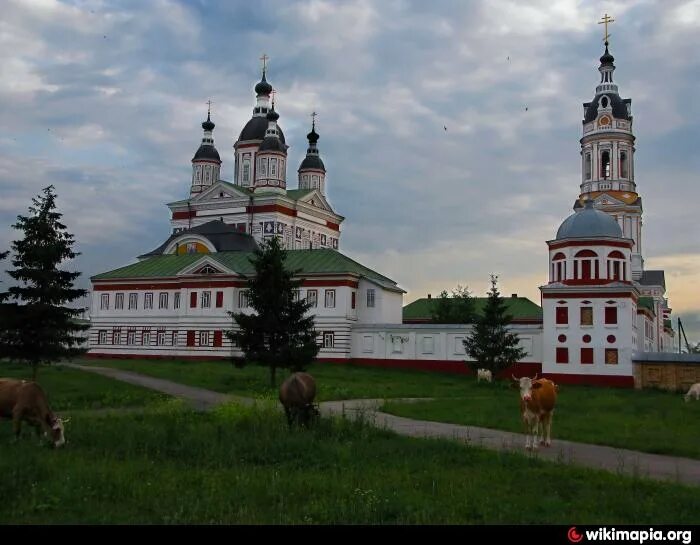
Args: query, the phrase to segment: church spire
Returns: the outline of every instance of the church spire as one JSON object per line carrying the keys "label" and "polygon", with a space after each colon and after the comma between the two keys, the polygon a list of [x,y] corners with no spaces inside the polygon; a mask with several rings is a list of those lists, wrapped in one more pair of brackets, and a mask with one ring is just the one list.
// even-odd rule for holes
{"label": "church spire", "polygon": [[281,139],[277,123],[279,116],[274,107],[274,91],[272,91],[273,98],[271,108],[267,115],[268,127],[256,155],[255,191],[262,190],[281,193],[286,192],[286,172],[287,146]]}
{"label": "church spire", "polygon": [[266,79],[266,65],[269,58],[266,54],[264,54],[260,59],[263,63],[261,80],[256,85],[254,89],[256,94],[257,102],[253,112],[255,116],[265,117],[270,109],[270,96],[273,90],[272,86]]}
{"label": "church spire", "polygon": [[208,108],[207,119],[202,123],[203,135],[201,143],[192,160],[193,173],[192,174],[191,195],[199,193],[219,180],[221,162],[219,154],[214,145],[213,132],[215,125],[211,120],[211,101],[208,101]]}
{"label": "church spire", "polygon": [[311,131],[307,136],[309,146],[307,149],[307,153],[298,170],[298,175],[299,189],[318,189],[321,194],[325,194],[325,176],[326,172],[324,164],[320,157],[317,144],[320,137],[315,130],[315,125],[316,111],[311,114],[312,120],[312,127]]}

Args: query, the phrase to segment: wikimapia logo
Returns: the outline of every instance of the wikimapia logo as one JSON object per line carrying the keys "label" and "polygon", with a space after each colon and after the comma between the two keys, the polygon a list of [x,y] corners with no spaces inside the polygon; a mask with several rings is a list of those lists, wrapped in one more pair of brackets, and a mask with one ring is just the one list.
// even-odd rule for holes
{"label": "wikimapia logo", "polygon": [[585,537],[586,541],[616,541],[633,542],[642,544],[648,541],[679,541],[686,545],[692,542],[692,530],[669,530],[667,531],[650,529],[646,530],[617,530],[614,528],[609,528],[601,527],[595,530],[586,530],[581,533],[574,527],[570,527],[567,533],[568,542],[579,544]]}

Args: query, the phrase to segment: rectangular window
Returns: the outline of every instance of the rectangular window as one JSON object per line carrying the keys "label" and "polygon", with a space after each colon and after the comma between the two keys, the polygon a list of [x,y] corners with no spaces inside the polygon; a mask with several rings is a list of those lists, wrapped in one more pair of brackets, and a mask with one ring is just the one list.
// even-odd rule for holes
{"label": "rectangular window", "polygon": [[556,364],[569,364],[569,355],[568,348],[564,347],[556,347]]}
{"label": "rectangular window", "polygon": [[324,332],[323,337],[323,348],[333,348],[334,346],[334,332]]}
{"label": "rectangular window", "polygon": [[423,337],[423,353],[426,354],[432,354],[434,351],[434,338],[431,336],[427,336]]}
{"label": "rectangular window", "polygon": [[211,302],[211,291],[203,291],[201,295],[201,308],[210,308]]}
{"label": "rectangular window", "polygon": [[214,347],[221,347],[223,343],[223,332],[220,330],[214,332]]}
{"label": "rectangular window", "polygon": [[618,364],[618,349],[605,349],[605,363],[607,364],[614,365]]}
{"label": "rectangular window", "polygon": [[267,165],[267,161],[264,157],[259,160],[259,166],[260,174],[262,175],[266,175],[267,171],[266,167]]}
{"label": "rectangular window", "polygon": [[119,309],[120,310],[124,308],[124,294],[122,293],[117,293],[115,296],[115,309]]}
{"label": "rectangular window", "polygon": [[116,345],[120,344],[121,330],[122,329],[118,327],[114,327],[112,331],[112,345]]}
{"label": "rectangular window", "polygon": [[306,298],[309,303],[312,307],[317,307],[318,291],[315,289],[309,289],[306,293]]}
{"label": "rectangular window", "polygon": [[617,307],[605,307],[605,324],[618,324],[617,315]]}
{"label": "rectangular window", "polygon": [[168,294],[167,292],[163,292],[159,294],[159,309],[167,309],[168,307]]}
{"label": "rectangular window", "polygon": [[98,335],[98,344],[104,345],[107,344],[107,330],[99,330]]}
{"label": "rectangular window", "polygon": [[585,326],[593,326],[593,307],[580,307],[580,325]]}
{"label": "rectangular window", "polygon": [[277,159],[272,158],[274,159],[270,159],[270,175],[274,177],[276,174]]}
{"label": "rectangular window", "polygon": [[325,307],[328,308],[335,308],[335,290],[333,289],[328,289],[326,290],[325,291]]}
{"label": "rectangular window", "polygon": [[199,345],[202,346],[209,346],[210,339],[210,335],[209,331],[200,331],[199,334]]}
{"label": "rectangular window", "polygon": [[109,308],[109,294],[102,294],[101,297],[100,309],[103,310],[108,310]]}
{"label": "rectangular window", "polygon": [[354,309],[356,308],[356,293],[357,292],[353,291],[351,293],[351,308]]}
{"label": "rectangular window", "polygon": [[243,290],[239,291],[239,299],[238,304],[239,308],[246,308],[249,306],[248,299],[248,295],[246,290]]}
{"label": "rectangular window", "polygon": [[197,292],[194,291],[190,293],[190,308],[196,308],[197,302]]}
{"label": "rectangular window", "polygon": [[368,353],[372,353],[374,350],[374,337],[370,335],[367,335],[363,336],[363,352]]}
{"label": "rectangular window", "polygon": [[142,333],[142,345],[146,346],[150,346],[151,342],[151,333],[150,328],[143,328]]}
{"label": "rectangular window", "polygon": [[165,330],[160,328],[157,332],[156,339],[156,345],[159,346],[165,346],[166,334]]}
{"label": "rectangular window", "polygon": [[217,291],[216,294],[216,307],[219,308],[223,307],[224,294],[223,291]]}
{"label": "rectangular window", "polygon": [[144,309],[152,309],[153,307],[153,293],[145,293],[144,298]]}
{"label": "rectangular window", "polygon": [[188,330],[187,333],[186,345],[189,347],[190,346],[194,346],[195,342],[195,331],[193,330]]}
{"label": "rectangular window", "polygon": [[128,306],[129,310],[136,310],[138,305],[138,294],[136,293],[130,293],[129,296],[129,301]]}
{"label": "rectangular window", "polygon": [[375,289],[368,289],[367,292],[367,308],[371,308],[375,307]]}
{"label": "rectangular window", "polygon": [[173,346],[177,346],[178,344],[178,333],[177,331],[173,331],[171,337],[171,345]]}
{"label": "rectangular window", "polygon": [[135,343],[135,328],[131,328],[127,330],[127,345],[134,345]]}
{"label": "rectangular window", "polygon": [[177,292],[175,293],[174,294],[174,309],[179,309],[180,305],[180,294],[181,293]]}
{"label": "rectangular window", "polygon": [[568,324],[568,307],[556,307],[556,324],[563,325]]}
{"label": "rectangular window", "polygon": [[593,352],[594,348],[581,348],[581,364],[593,364],[594,362]]}
{"label": "rectangular window", "polygon": [[250,173],[250,165],[248,162],[244,162],[243,167],[243,181],[246,186],[249,181]]}

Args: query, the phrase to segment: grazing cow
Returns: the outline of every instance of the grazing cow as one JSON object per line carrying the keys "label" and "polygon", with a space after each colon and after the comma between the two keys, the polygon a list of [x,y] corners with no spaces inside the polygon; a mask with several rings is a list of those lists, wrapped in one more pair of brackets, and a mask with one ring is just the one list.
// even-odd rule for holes
{"label": "grazing cow", "polygon": [[[513,376],[514,384],[520,388],[520,403],[522,420],[526,428],[526,449],[538,448],[538,436],[541,429],[541,445],[551,446],[551,424],[558,388],[551,380],[542,378],[538,379],[536,374],[534,378],[524,377],[517,379]],[[533,436],[531,447],[530,435]]]}
{"label": "grazing cow", "polygon": [[700,399],[700,383],[696,383],[692,385],[688,391],[684,396],[686,402],[690,401],[691,397],[693,397],[694,396],[696,400]]}
{"label": "grazing cow", "polygon": [[52,412],[49,407],[46,395],[42,389],[37,383],[23,380],[9,379],[0,379],[0,417],[12,419],[15,436],[19,439],[22,421],[26,422],[35,428],[38,435],[42,432],[52,440],[54,447],[60,447],[65,443],[64,430],[64,423],[69,420],[63,420]]}
{"label": "grazing cow", "polygon": [[313,402],[316,394],[316,386],[314,378],[309,373],[297,372],[288,377],[282,384],[280,388],[279,398],[284,408],[290,429],[294,421],[301,425],[305,426],[309,424],[312,418],[319,415],[318,409],[314,406]]}
{"label": "grazing cow", "polygon": [[492,373],[490,370],[481,368],[482,369],[478,369],[477,374],[477,382],[481,382],[482,379],[488,382],[492,382]]}

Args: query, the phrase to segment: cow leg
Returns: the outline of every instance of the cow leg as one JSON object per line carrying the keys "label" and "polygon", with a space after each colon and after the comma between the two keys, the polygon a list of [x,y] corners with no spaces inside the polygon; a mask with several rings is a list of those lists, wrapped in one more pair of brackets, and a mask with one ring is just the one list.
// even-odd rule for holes
{"label": "cow leg", "polygon": [[551,446],[551,428],[553,415],[553,411],[552,411],[547,414],[546,419],[546,439],[544,444],[548,447]]}

